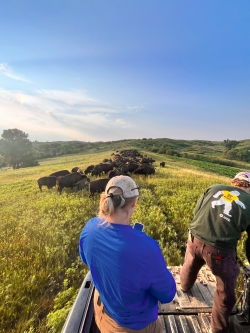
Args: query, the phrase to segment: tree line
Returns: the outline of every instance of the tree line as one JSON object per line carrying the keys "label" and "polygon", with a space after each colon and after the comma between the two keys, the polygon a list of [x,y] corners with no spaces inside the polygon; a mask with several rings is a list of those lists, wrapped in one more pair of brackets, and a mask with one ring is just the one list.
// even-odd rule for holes
{"label": "tree line", "polygon": [[[130,147],[134,147],[143,150],[165,155],[188,158],[196,160],[201,160],[221,164],[232,165],[233,161],[239,161],[250,162],[250,147],[242,148],[238,148],[240,141],[226,139],[219,144],[211,141],[199,140],[191,140],[154,139],[149,138],[113,141],[104,142],[66,141],[42,142],[35,141],[31,142],[27,133],[15,128],[11,129],[3,130],[0,141],[0,168],[6,166],[10,166],[15,169],[34,166],[38,165],[40,159],[55,157],[70,154],[74,154],[105,151],[107,150],[114,151]],[[214,152],[217,152],[215,157]]]}
{"label": "tree line", "polygon": [[104,149],[104,143],[100,142],[93,142],[95,143],[87,142],[73,141],[65,142],[61,141],[49,142],[40,142],[36,141],[32,142],[28,139],[29,135],[21,130],[14,128],[16,129],[11,129],[3,130],[0,141],[0,167],[10,166],[16,169],[35,166],[39,165],[39,160],[41,159],[48,158],[70,154],[76,154],[81,153],[88,152],[92,149],[99,151],[102,145]]}

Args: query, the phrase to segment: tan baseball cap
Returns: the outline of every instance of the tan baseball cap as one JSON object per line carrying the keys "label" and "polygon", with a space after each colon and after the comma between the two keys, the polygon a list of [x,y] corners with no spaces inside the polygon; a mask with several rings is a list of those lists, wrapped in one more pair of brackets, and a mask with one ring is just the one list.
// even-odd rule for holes
{"label": "tan baseball cap", "polygon": [[107,194],[107,195],[113,192],[118,188],[120,188],[121,189],[123,194],[121,195],[125,198],[129,198],[137,196],[139,196],[139,192],[138,190],[139,188],[131,177],[127,176],[119,175],[121,176],[116,176],[111,178],[107,184],[105,190],[105,194]]}
{"label": "tan baseball cap", "polygon": [[240,172],[232,179],[236,180],[234,179],[244,180],[250,183],[250,172],[244,171],[245,172]]}

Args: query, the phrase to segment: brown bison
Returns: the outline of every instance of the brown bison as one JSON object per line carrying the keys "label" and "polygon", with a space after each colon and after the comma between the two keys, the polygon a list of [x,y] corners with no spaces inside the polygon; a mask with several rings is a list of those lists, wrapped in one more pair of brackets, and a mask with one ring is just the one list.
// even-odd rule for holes
{"label": "brown bison", "polygon": [[85,171],[84,170],[85,175],[90,174],[91,174],[91,173],[95,166],[93,165],[91,165],[87,167]]}
{"label": "brown bison", "polygon": [[56,182],[57,178],[54,176],[44,176],[46,177],[42,177],[37,180],[37,181],[40,191],[42,191],[42,186],[47,186],[48,189],[50,189],[55,186],[56,186]]}
{"label": "brown bison", "polygon": [[67,170],[61,170],[56,172],[55,172],[49,175],[50,176],[55,176],[56,177],[69,175],[71,173]]}
{"label": "brown bison", "polygon": [[76,172],[65,176],[58,178],[56,183],[58,187],[58,190],[60,193],[61,194],[63,188],[69,188],[73,189],[73,186],[79,181],[83,178],[87,178],[87,176],[79,173],[80,172]]}
{"label": "brown bison", "polygon": [[95,177],[100,176],[101,176],[102,172],[103,172],[102,165],[99,164],[95,166],[91,173],[92,176],[97,176]]}
{"label": "brown bison", "polygon": [[120,174],[120,172],[116,169],[112,169],[114,170],[110,170],[108,173],[108,177],[109,179],[113,177],[121,175]]}
{"label": "brown bison", "polygon": [[89,197],[91,197],[97,192],[99,193],[104,192],[107,184],[110,179],[108,178],[103,178],[105,179],[100,179],[92,181],[89,184]]}
{"label": "brown bison", "polygon": [[160,162],[160,166],[163,167],[165,167],[165,162]]}
{"label": "brown bison", "polygon": [[155,173],[155,168],[150,164],[146,164],[139,166],[134,172],[134,174],[139,174],[147,176]]}
{"label": "brown bison", "polygon": [[71,173],[78,172],[79,172],[80,168],[79,170],[79,167],[74,167],[73,169],[72,167]]}
{"label": "brown bison", "polygon": [[140,166],[138,164],[134,163],[130,163],[126,166],[128,166],[127,172],[133,172]]}
{"label": "brown bison", "polygon": [[144,157],[140,160],[140,163],[153,163],[156,161],[154,159],[147,157],[148,158]]}
{"label": "brown bison", "polygon": [[113,164],[109,163],[105,164],[99,164],[102,166],[102,170],[106,175],[109,171],[113,170]]}
{"label": "brown bison", "polygon": [[[119,168],[119,169],[121,172],[122,173],[126,173],[130,170],[128,170],[128,165],[126,164],[122,164]],[[137,166],[138,168],[138,165]]]}
{"label": "brown bison", "polygon": [[85,177],[83,178],[77,182],[74,186],[77,192],[78,191],[81,191],[85,188],[83,187],[87,187],[90,181],[90,179],[86,177],[85,179]]}

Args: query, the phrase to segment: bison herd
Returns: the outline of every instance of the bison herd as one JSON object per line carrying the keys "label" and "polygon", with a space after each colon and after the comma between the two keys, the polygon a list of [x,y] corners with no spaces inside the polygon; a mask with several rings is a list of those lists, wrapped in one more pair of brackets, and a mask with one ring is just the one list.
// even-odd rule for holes
{"label": "bison herd", "polygon": [[[137,174],[147,176],[155,174],[155,167],[151,164],[156,161],[146,156],[141,155],[137,150],[122,150],[124,151],[112,153],[113,159],[104,159],[103,162],[96,165],[89,165],[84,172],[77,167],[72,168],[71,173],[67,170],[62,170],[52,173],[48,176],[42,177],[37,180],[40,191],[42,191],[42,186],[47,186],[48,190],[55,186],[61,195],[63,188],[70,188],[79,191],[88,186],[89,196],[91,197],[97,192],[102,193],[105,189],[106,185],[110,178],[120,175],[124,175],[131,176],[131,174]],[[88,174],[97,179],[96,180],[89,181]],[[105,174],[107,178],[98,179],[96,178],[101,176]],[[166,162],[161,162],[160,166],[164,167]]]}

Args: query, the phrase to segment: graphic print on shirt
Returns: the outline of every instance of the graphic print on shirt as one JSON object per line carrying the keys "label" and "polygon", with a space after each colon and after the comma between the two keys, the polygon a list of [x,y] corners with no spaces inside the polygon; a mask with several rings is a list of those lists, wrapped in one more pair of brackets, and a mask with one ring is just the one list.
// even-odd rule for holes
{"label": "graphic print on shirt", "polygon": [[212,201],[211,206],[212,204],[212,208],[216,208],[214,207],[217,206],[224,205],[224,209],[223,213],[230,217],[232,217],[233,216],[229,214],[232,208],[232,202],[234,202],[244,209],[246,209],[245,205],[240,201],[238,196],[240,195],[240,192],[236,191],[237,190],[232,191],[222,190],[223,191],[219,191],[212,197],[217,198],[221,195],[222,195],[220,199]]}

